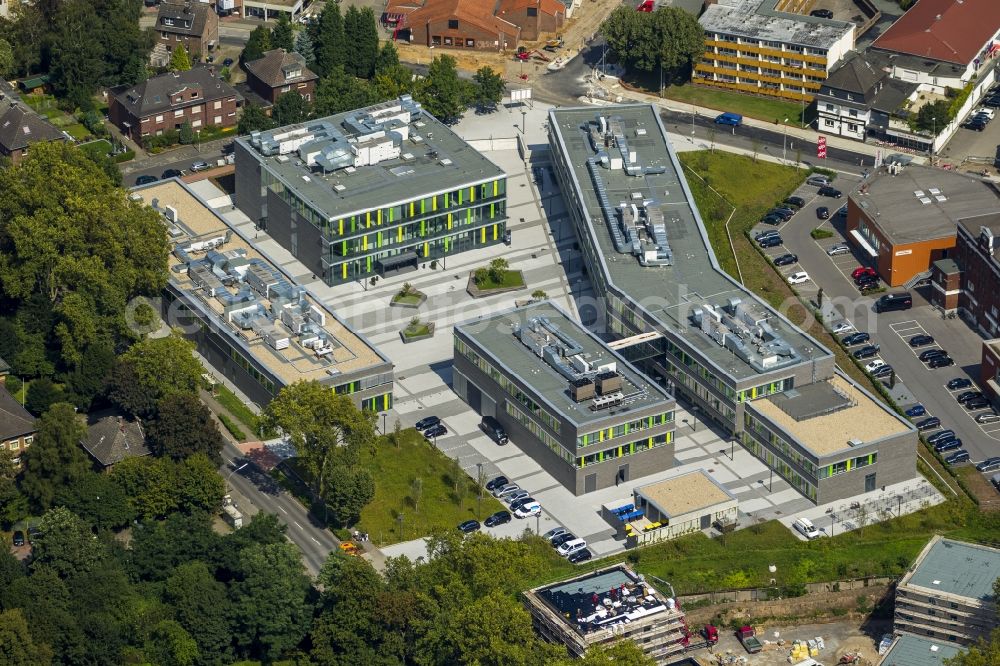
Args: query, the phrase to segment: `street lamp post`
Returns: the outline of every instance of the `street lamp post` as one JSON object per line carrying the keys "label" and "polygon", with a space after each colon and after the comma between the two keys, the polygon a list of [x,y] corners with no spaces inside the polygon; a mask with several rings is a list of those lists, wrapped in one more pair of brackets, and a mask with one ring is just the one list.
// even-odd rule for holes
{"label": "street lamp post", "polygon": [[228,484],[230,480],[233,475],[249,465],[249,461],[244,463],[238,467],[234,469],[227,475],[226,480],[226,484]]}
{"label": "street lamp post", "polygon": [[477,462],[477,474],[478,496],[477,519],[481,519],[481,507],[483,496],[483,475],[482,470],[483,466],[483,462]]}
{"label": "street lamp post", "polygon": [[782,162],[786,161],[787,139],[787,124],[789,120],[788,118],[785,118],[783,122],[783,149]]}
{"label": "street lamp post", "polygon": [[691,120],[691,134],[693,138],[695,134],[695,110],[693,106],[692,105]]}
{"label": "street lamp post", "polygon": [[386,435],[386,424],[387,412],[383,412],[382,415],[382,435]]}

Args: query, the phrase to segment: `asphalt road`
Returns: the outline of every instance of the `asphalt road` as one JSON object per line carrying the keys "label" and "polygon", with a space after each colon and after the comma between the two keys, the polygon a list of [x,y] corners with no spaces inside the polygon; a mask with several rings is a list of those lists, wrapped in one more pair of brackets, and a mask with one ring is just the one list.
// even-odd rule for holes
{"label": "asphalt road", "polygon": [[[805,297],[815,300],[819,286],[823,287],[825,303],[832,306],[859,330],[868,332],[881,348],[878,356],[896,370],[897,385],[889,391],[901,407],[906,408],[919,403],[927,409],[927,415],[913,418],[914,423],[932,415],[940,418],[944,427],[955,431],[974,462],[1000,454],[1000,424],[979,425],[971,418],[982,411],[969,413],[954,399],[958,392],[948,391],[944,384],[955,377],[967,377],[975,383],[978,379],[981,356],[981,339],[960,319],[943,319],[939,312],[931,307],[919,290],[910,290],[914,297],[914,306],[911,310],[876,314],[872,308],[874,298],[860,295],[849,275],[854,269],[866,264],[863,257],[852,253],[830,257],[826,251],[835,244],[848,244],[843,235],[843,225],[835,218],[825,223],[817,218],[816,208],[826,205],[832,213],[847,201],[816,196],[816,188],[804,186],[795,193],[806,199],[807,205],[789,221],[778,228],[785,246],[768,249],[767,254],[773,257],[789,252],[798,255],[798,263],[778,269],[786,276],[799,271],[807,271],[811,281],[795,287]],[[944,346],[956,362],[955,366],[930,370],[917,355],[935,345],[913,349],[907,341],[916,334],[929,334]],[[834,231],[833,239],[813,240],[809,231],[821,225]],[[835,185],[846,192],[858,180],[842,176]],[[901,287],[888,291],[904,291]],[[762,225],[759,229],[772,229]]]}
{"label": "asphalt road", "polygon": [[248,499],[260,511],[275,514],[287,527],[287,537],[302,550],[303,561],[310,573],[316,576],[330,552],[338,548],[339,542],[331,533],[313,520],[303,506],[271,477],[250,465],[236,471],[246,461],[242,454],[228,439],[222,453],[227,462],[220,468],[220,473],[236,491]]}
{"label": "asphalt road", "polygon": [[204,161],[214,165],[216,161],[224,157],[224,149],[232,142],[231,138],[202,143],[200,146],[185,146],[163,153],[148,156],[122,165],[123,180],[126,187],[130,187],[135,184],[136,179],[143,175],[152,175],[160,179],[164,171],[171,169],[182,171],[190,170],[193,163],[200,161]]}

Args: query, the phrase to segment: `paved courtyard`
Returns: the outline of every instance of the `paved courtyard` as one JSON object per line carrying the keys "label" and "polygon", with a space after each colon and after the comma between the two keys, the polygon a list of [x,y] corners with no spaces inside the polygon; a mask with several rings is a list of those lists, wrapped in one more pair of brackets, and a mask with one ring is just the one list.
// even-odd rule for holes
{"label": "paved courtyard", "polygon": [[[405,427],[432,413],[442,418],[449,432],[434,443],[475,478],[481,465],[487,479],[501,473],[528,491],[544,506],[539,519],[517,520],[489,531],[499,536],[517,536],[526,529],[543,532],[560,524],[585,539],[597,557],[624,551],[624,542],[612,539],[613,530],[600,516],[601,504],[631,498],[632,488],[702,467],[740,500],[740,528],[759,520],[779,519],[787,525],[799,515],[809,516],[821,529],[836,533],[856,526],[856,515],[849,503],[816,507],[753,456],[679,406],[676,416],[676,467],[577,498],[517,447],[517,441],[500,448],[477,427],[481,418],[452,392],[453,324],[508,307],[539,289],[566,311],[590,325],[595,320],[594,292],[583,274],[563,202],[547,164],[546,107],[537,104],[523,116],[519,109],[480,116],[471,114],[455,128],[464,138],[486,144],[486,155],[508,173],[508,227],[512,232],[512,245],[476,250],[448,258],[435,269],[424,263],[417,271],[376,282],[326,286],[267,235],[253,231],[253,223],[207,182],[196,185],[204,197],[227,218],[257,240],[263,250],[386,354],[395,364],[394,408],[385,418],[389,429],[398,418]],[[525,275],[526,290],[474,300],[465,291],[470,272],[501,255]],[[923,502],[941,501],[924,481],[873,493],[859,501],[876,502],[876,495],[893,513],[917,510]],[[437,326],[433,339],[403,345],[398,333],[414,315]],[[389,307],[389,301],[406,281],[429,297],[418,311]],[[424,556],[426,551],[423,539],[384,547],[385,555]],[[530,153],[525,162],[511,139],[521,133]],[[879,514],[877,505],[868,504],[872,520]]]}

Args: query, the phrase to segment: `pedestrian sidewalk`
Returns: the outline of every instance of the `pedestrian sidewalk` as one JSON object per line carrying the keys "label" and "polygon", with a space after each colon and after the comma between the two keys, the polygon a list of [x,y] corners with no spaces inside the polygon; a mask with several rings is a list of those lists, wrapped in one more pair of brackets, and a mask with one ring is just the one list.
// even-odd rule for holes
{"label": "pedestrian sidewalk", "polygon": [[[809,128],[803,128],[789,124],[783,125],[744,116],[743,125],[760,129],[785,133],[790,137],[816,143],[819,136],[825,136],[828,147],[874,156],[880,153],[884,156],[895,153],[903,153],[902,149],[892,146],[879,146],[821,133]],[[636,101],[653,104],[673,112],[711,117],[717,116],[722,110],[698,106],[692,104],[664,98],[625,87],[618,80],[611,77],[605,77],[604,81],[597,83],[611,96],[621,95]],[[926,156],[920,154],[906,153],[916,163],[923,164],[927,162]]]}

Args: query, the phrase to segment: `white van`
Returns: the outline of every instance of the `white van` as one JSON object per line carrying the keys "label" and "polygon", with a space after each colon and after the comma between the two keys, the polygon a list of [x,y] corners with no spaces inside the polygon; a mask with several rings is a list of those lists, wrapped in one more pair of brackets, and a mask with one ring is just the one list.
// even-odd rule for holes
{"label": "white van", "polygon": [[814,525],[811,521],[806,518],[799,518],[794,521],[793,527],[810,540],[820,537],[823,535]]}
{"label": "white van", "polygon": [[567,557],[573,553],[583,549],[587,547],[587,542],[583,539],[575,539],[565,543],[558,547],[557,551],[562,556]]}

